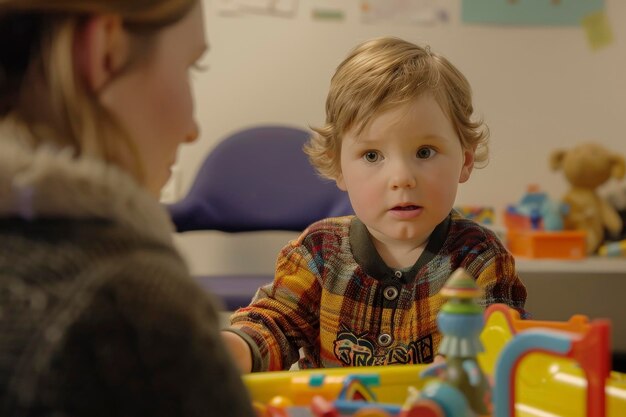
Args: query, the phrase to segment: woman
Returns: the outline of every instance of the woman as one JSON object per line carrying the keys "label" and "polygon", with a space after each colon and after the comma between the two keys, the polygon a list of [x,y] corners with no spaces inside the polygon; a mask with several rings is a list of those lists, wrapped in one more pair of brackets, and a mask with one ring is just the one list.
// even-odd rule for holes
{"label": "woman", "polygon": [[221,342],[215,305],[192,281],[182,260],[172,246],[170,220],[158,202],[158,193],[168,178],[178,145],[197,138],[188,73],[206,49],[201,6],[198,0],[0,0],[0,416],[252,416],[251,404],[237,371]]}

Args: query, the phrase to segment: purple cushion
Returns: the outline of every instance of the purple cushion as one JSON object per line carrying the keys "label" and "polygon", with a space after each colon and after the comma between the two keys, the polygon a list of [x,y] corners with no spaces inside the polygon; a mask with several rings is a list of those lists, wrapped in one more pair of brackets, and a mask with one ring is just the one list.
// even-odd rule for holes
{"label": "purple cushion", "polygon": [[[322,218],[353,214],[347,194],[337,188],[334,182],[321,178],[310,164],[302,149],[309,136],[308,132],[297,128],[278,126],[261,126],[239,131],[221,141],[206,157],[187,195],[181,201],[167,206],[178,232],[197,230],[214,230],[226,232],[239,232],[269,230],[302,231],[310,224]],[[217,296],[229,311],[248,305],[257,289],[273,280],[273,275],[252,275],[195,276],[202,287]]]}
{"label": "purple cushion", "polygon": [[174,223],[179,232],[194,230],[217,230],[227,232],[274,230],[302,231],[310,224],[322,218],[345,215],[353,213],[347,194],[337,188],[334,182],[321,178],[310,164],[302,149],[310,134],[298,128],[278,126],[263,126],[242,130],[226,138],[211,151],[203,163],[187,195],[179,202],[168,206]]}

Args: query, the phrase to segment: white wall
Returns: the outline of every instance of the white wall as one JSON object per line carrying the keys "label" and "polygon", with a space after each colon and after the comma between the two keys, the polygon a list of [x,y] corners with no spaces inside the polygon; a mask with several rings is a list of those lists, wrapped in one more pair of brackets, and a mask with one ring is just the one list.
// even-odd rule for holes
{"label": "white wall", "polygon": [[[179,152],[179,194],[184,194],[205,154],[226,134],[246,126],[263,123],[283,123],[296,126],[319,125],[324,121],[324,104],[328,85],[335,68],[353,46],[368,38],[383,35],[395,35],[411,41],[430,44],[433,50],[443,53],[465,73],[474,87],[476,108],[486,119],[492,130],[491,162],[485,169],[476,171],[471,180],[460,188],[457,204],[492,205],[499,209],[517,200],[530,183],[537,183],[556,199],[567,190],[562,174],[549,171],[548,156],[553,149],[570,146],[581,141],[595,140],[626,156],[626,135],[623,127],[626,116],[626,5],[623,0],[604,0],[615,39],[613,45],[597,51],[590,50],[582,27],[522,27],[468,26],[459,21],[460,0],[442,0],[453,11],[450,23],[420,26],[365,25],[359,22],[358,0],[341,0],[348,7],[344,22],[321,22],[310,19],[312,5],[320,4],[314,0],[301,0],[295,19],[264,16],[221,17],[211,2],[205,4],[207,30],[211,49],[205,60],[210,70],[196,76],[195,86],[198,118],[202,128],[201,140]],[[285,233],[234,235],[224,236],[218,233],[194,232],[176,238],[195,273],[238,271],[271,272],[277,250],[294,234]]]}

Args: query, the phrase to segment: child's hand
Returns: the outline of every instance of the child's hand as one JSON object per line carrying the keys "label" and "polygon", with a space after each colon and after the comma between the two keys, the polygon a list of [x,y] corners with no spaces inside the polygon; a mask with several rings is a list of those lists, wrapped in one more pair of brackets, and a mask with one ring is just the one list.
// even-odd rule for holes
{"label": "child's hand", "polygon": [[427,377],[443,377],[447,371],[446,360],[444,356],[440,355],[436,355],[432,363],[429,364],[426,369],[425,369],[420,373],[420,377],[424,378]]}
{"label": "child's hand", "polygon": [[252,369],[252,360],[250,347],[248,345],[241,337],[234,333],[226,331],[222,331],[221,334],[223,340],[230,352],[239,368],[242,373],[250,373]]}

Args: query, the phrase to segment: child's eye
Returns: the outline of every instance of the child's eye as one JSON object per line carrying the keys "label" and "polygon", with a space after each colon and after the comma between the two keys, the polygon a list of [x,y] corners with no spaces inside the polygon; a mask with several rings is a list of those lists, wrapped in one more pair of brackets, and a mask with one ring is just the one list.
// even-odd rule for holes
{"label": "child's eye", "polygon": [[364,153],[363,158],[368,162],[372,163],[376,162],[381,158],[380,154],[376,151],[366,151],[368,152]]}
{"label": "child's eye", "polygon": [[420,159],[428,159],[433,157],[436,153],[437,152],[433,149],[428,147],[423,147],[425,148],[420,148],[417,152],[416,156]]}

